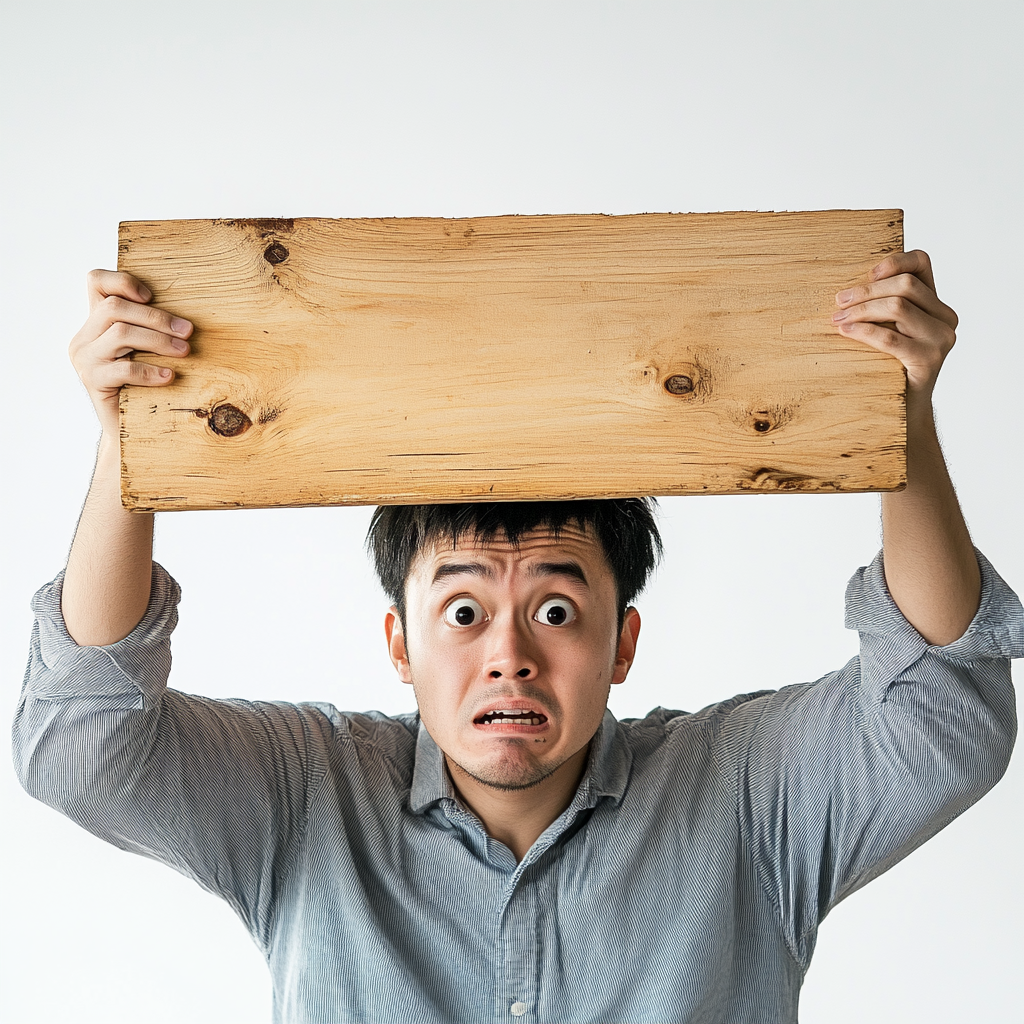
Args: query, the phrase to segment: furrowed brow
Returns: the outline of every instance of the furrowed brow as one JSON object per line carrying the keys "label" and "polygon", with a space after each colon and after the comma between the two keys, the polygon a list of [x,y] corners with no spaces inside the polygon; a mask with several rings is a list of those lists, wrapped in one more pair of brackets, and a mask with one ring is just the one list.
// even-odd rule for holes
{"label": "furrowed brow", "polygon": [[566,561],[564,562],[544,562],[535,564],[530,571],[530,576],[557,576],[566,577],[580,583],[584,586],[589,588],[589,584],[581,565],[575,561]]}
{"label": "furrowed brow", "polygon": [[491,568],[481,563],[442,563],[435,571],[431,585],[433,587],[450,577],[462,575],[482,576],[488,578],[493,578],[494,574]]}

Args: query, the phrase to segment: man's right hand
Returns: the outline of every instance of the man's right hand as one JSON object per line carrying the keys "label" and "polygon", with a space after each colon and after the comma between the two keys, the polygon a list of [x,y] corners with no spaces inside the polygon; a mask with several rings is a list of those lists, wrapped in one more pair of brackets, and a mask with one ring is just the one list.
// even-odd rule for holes
{"label": "man's right hand", "polygon": [[171,369],[131,360],[132,352],[143,352],[174,359],[189,355],[188,340],[193,328],[189,321],[148,305],[152,298],[152,291],[130,274],[106,270],[92,270],[87,279],[90,315],[70,344],[69,351],[72,362],[94,405],[104,434],[116,438],[118,433],[118,395],[122,385],[162,386],[171,382],[175,376]]}
{"label": "man's right hand", "polygon": [[193,324],[149,305],[153,295],[143,283],[127,273],[97,270],[87,275],[90,315],[70,345],[70,357],[91,398],[103,429],[91,487],[78,525],[63,582],[61,607],[69,634],[79,645],[107,645],[124,638],[142,618],[148,605],[151,587],[153,514],[125,511],[121,501],[118,398],[121,385],[163,386],[174,380],[173,370],[130,359],[138,351],[165,359],[186,357]]}

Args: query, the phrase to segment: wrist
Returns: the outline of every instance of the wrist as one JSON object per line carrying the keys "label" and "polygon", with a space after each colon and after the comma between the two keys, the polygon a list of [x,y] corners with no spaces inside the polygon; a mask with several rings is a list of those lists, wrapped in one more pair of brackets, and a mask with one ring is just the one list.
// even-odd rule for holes
{"label": "wrist", "polygon": [[101,433],[98,449],[100,453],[105,453],[116,452],[119,456],[120,446],[120,442],[119,433],[116,427],[113,429],[104,429]]}
{"label": "wrist", "polygon": [[94,476],[99,478],[120,477],[121,462],[119,437],[104,431],[101,435],[98,447]]}
{"label": "wrist", "polygon": [[906,395],[906,418],[908,442],[912,436],[922,432],[933,433],[935,429],[931,389],[923,390],[908,388]]}

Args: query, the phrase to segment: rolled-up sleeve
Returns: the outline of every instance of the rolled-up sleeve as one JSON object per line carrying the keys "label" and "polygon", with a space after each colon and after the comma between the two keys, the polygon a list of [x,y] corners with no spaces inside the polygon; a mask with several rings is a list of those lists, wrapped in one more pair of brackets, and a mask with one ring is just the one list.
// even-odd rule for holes
{"label": "rolled-up sleeve", "polygon": [[[1020,601],[982,553],[976,550],[982,584],[979,608],[964,634],[959,639],[945,646],[931,646],[905,618],[887,590],[881,551],[870,565],[856,572],[847,587],[845,625],[860,633],[860,658],[863,678],[879,698],[884,700],[886,689],[923,656],[966,666],[993,662],[1000,680],[1009,678],[1009,659],[1024,657],[1024,618]],[[1010,715],[1009,722],[1013,720],[1013,691],[1008,682],[999,687]]]}
{"label": "rolled-up sleeve", "polygon": [[1009,658],[1024,656],[1024,617],[1019,600],[980,552],[982,587],[980,608],[963,636],[947,646],[930,646],[905,619],[887,590],[881,555],[853,576],[846,593],[846,624],[860,633],[860,654],[841,670],[816,681],[762,696],[737,709],[728,746],[737,775],[739,822],[767,894],[774,904],[795,959],[807,966],[820,921],[837,902],[897,862],[964,811],[998,781],[1007,767],[1017,731]]}
{"label": "rolled-up sleeve", "polygon": [[170,636],[176,624],[180,589],[163,568],[154,562],[150,603],[143,619],[127,638],[105,647],[79,647],[67,632],[60,609],[62,576],[40,589],[33,601],[35,616],[29,661],[13,727],[14,764],[25,790],[110,843],[166,862],[223,897],[235,908],[259,942],[269,942],[274,896],[304,824],[310,780],[309,752],[325,722],[313,707],[195,697],[166,688],[171,665]]}

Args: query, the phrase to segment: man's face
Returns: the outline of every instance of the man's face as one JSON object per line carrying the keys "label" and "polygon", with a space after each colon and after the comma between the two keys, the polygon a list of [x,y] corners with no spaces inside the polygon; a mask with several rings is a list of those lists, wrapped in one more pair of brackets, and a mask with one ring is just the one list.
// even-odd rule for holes
{"label": "man's face", "polygon": [[407,580],[405,629],[392,608],[385,625],[391,656],[402,679],[413,684],[423,724],[451,763],[483,784],[501,789],[523,789],[541,782],[587,745],[601,723],[611,684],[623,681],[631,663],[639,627],[639,613],[629,608],[621,635],[617,631],[617,599],[614,580],[599,541],[588,532],[566,526],[557,539],[546,529],[524,535],[517,548],[500,538],[485,544],[473,537],[461,539],[456,548],[439,546],[419,553]]}

